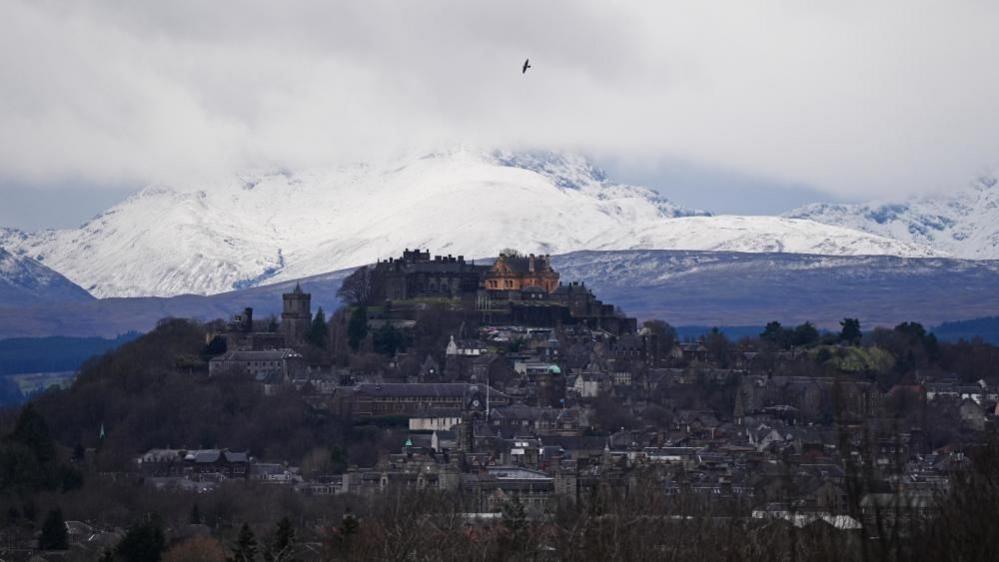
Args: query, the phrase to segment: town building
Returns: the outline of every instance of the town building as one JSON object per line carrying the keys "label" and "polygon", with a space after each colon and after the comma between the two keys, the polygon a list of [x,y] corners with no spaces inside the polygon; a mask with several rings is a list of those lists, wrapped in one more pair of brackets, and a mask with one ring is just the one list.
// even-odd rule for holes
{"label": "town building", "polygon": [[552,268],[549,256],[536,256],[532,254],[524,256],[513,253],[501,253],[485,276],[483,283],[485,290],[493,292],[518,292],[533,288],[540,289],[547,293],[552,293],[559,285],[559,274]]}
{"label": "town building", "polygon": [[218,376],[224,374],[244,374],[250,379],[262,381],[266,379],[284,383],[289,382],[305,371],[305,361],[302,355],[291,349],[285,348],[281,349],[254,351],[250,350],[243,350],[229,351],[219,356],[212,358],[209,362],[209,376]]}
{"label": "town building", "polygon": [[303,344],[310,328],[312,319],[311,306],[311,294],[303,292],[300,285],[296,284],[295,288],[292,292],[283,294],[283,311],[281,317],[281,331],[285,338],[286,346],[299,346]]}

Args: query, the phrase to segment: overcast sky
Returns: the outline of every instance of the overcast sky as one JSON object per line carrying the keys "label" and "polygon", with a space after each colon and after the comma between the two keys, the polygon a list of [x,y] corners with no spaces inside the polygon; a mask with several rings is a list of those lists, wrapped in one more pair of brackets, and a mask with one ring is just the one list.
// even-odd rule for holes
{"label": "overcast sky", "polygon": [[[752,189],[838,199],[896,198],[962,184],[999,162],[999,2],[898,0],[818,2],[765,0],[722,2],[491,1],[301,2],[198,0],[169,2],[4,0],[0,7],[0,194],[9,201],[0,221],[45,222],[12,209],[38,190],[79,190],[79,197],[55,197],[82,213],[81,201],[100,201],[153,181],[174,181],[232,170],[278,166],[294,169],[382,157],[403,150],[467,143],[489,147],[570,149],[589,153],[623,179],[640,178],[683,203],[723,210],[759,203]],[[529,55],[534,68],[522,77],[519,66]]]}

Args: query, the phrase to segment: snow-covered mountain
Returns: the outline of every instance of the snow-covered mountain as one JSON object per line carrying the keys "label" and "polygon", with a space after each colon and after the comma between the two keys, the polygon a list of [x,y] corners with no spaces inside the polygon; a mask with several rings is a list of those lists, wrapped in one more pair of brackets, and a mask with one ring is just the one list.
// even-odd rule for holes
{"label": "snow-covered mountain", "polygon": [[0,233],[0,245],[44,262],[97,296],[165,296],[187,293],[209,294],[297,278],[371,262],[417,247],[471,258],[493,256],[508,246],[527,252],[556,254],[579,250],[669,249],[796,252],[841,255],[882,254],[904,256],[929,256],[938,254],[927,247],[804,220],[770,217],[709,217],[706,213],[682,209],[645,188],[615,184],[580,156],[545,153],[475,152],[459,150],[402,159],[383,165],[360,165],[302,172],[249,173],[185,186],[151,186],[76,229],[27,234],[10,230]]}
{"label": "snow-covered mountain", "polygon": [[32,259],[22,256],[16,256],[0,247],[0,304],[7,306],[17,306],[30,305],[39,302],[81,302],[94,299],[91,295],[61,275]]}
{"label": "snow-covered mountain", "polygon": [[968,185],[949,194],[919,197],[900,203],[873,202],[862,204],[812,204],[787,213],[785,217],[806,219],[863,231],[907,242],[928,246],[948,255],[970,259],[999,259],[999,177],[988,175],[977,179]]}

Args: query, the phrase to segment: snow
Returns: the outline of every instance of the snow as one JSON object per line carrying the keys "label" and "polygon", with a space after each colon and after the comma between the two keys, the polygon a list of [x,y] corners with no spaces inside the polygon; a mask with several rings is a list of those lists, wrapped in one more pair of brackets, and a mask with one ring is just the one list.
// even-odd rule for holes
{"label": "snow", "polygon": [[968,259],[999,259],[999,182],[994,175],[986,175],[951,193],[914,198],[904,202],[873,202],[858,204],[811,204],[787,213],[787,217],[807,219],[853,229],[933,248],[942,253]]}
{"label": "snow", "polygon": [[682,209],[646,188],[614,184],[582,157],[566,154],[453,151],[409,157],[381,165],[367,164],[296,172],[251,172],[179,186],[153,185],[76,229],[27,233],[0,230],[0,244],[19,254],[35,257],[99,297],[168,296],[186,293],[209,294],[314,275],[399,255],[406,248],[428,248],[435,253],[487,258],[510,246],[524,252],[556,254],[580,250],[680,249],[868,255],[926,256],[943,254],[919,245],[804,220],[773,217],[704,216],[704,212]]}
{"label": "snow", "polygon": [[14,255],[0,247],[0,302],[8,305],[27,304],[40,299],[48,301],[85,301],[93,297],[54,271],[27,257]]}

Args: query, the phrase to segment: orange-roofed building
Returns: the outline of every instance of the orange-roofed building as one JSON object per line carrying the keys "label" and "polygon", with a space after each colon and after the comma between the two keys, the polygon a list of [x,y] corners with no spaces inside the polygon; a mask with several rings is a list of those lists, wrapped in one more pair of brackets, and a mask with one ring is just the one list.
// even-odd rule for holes
{"label": "orange-roofed building", "polygon": [[484,287],[487,291],[519,291],[532,287],[538,287],[549,293],[553,293],[559,284],[559,275],[551,266],[550,257],[531,254],[527,256],[501,254],[485,276]]}

